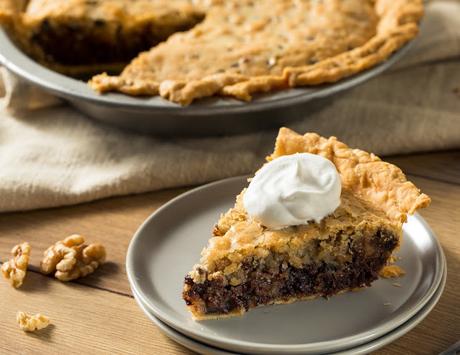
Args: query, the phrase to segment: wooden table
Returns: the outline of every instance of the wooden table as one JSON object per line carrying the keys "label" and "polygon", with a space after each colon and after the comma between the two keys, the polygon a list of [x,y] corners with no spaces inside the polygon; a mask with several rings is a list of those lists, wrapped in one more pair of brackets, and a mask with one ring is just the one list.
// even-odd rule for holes
{"label": "wooden table", "polygon": [[[140,195],[114,198],[76,206],[20,213],[0,214],[0,260],[5,261],[12,246],[21,241],[29,241],[32,247],[31,263],[25,284],[18,290],[13,289],[4,281],[0,279],[0,353],[41,353],[126,353],[149,354],[184,354],[190,352],[170,340],[154,325],[150,322],[137,306],[132,296],[125,272],[125,254],[132,235],[144,219],[165,202],[187,189],[178,189]],[[380,354],[435,354],[445,349],[460,338],[460,151],[394,157],[389,160],[399,165],[418,186],[433,199],[432,205],[422,213],[437,234],[447,257],[448,272],[446,288],[438,304],[425,320],[402,338],[375,353]],[[91,276],[71,283],[64,283],[38,273],[39,261],[44,250],[52,243],[74,233],[84,234],[89,241],[101,241],[107,248],[109,262]],[[34,313],[40,312],[52,318],[52,326],[37,334],[23,333],[16,324],[15,315],[18,310]]]}

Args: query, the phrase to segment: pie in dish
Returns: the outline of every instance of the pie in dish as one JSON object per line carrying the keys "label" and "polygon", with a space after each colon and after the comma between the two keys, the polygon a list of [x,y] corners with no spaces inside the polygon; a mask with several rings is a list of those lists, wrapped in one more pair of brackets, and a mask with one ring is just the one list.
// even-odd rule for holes
{"label": "pie in dish", "polygon": [[286,128],[282,128],[277,138],[274,153],[266,159],[271,162],[284,156],[300,153],[309,153],[322,156],[333,163],[340,177],[342,187],[339,206],[319,222],[311,221],[305,224],[276,229],[266,227],[248,214],[243,201],[246,189],[237,197],[235,206],[221,216],[213,231],[213,236],[204,250],[200,261],[184,279],[183,297],[194,318],[198,320],[220,318],[242,314],[252,308],[263,305],[291,303],[295,301],[320,297],[327,297],[346,291],[369,286],[377,278],[380,271],[391,259],[391,255],[400,244],[402,236],[402,226],[408,215],[430,204],[430,198],[409,181],[398,167],[383,161],[371,153],[349,147],[334,137],[324,138],[314,133],[308,133],[302,136]]}
{"label": "pie in dish", "polygon": [[140,53],[167,39],[171,34],[191,28],[204,18],[204,13],[187,0],[34,0],[0,0],[0,20],[26,52],[43,64],[55,70],[72,75],[96,73],[106,70],[121,70],[129,61]]}
{"label": "pie in dish", "polygon": [[186,105],[199,98],[215,95],[231,96],[243,100],[250,100],[253,93],[277,90],[285,88],[333,82],[366,69],[384,60],[416,35],[423,8],[422,0],[324,0],[320,1],[268,0],[217,1],[208,10],[204,21],[187,32],[175,34],[165,42],[140,55],[127,66],[119,76],[97,75],[90,82],[91,87],[98,92],[117,91],[132,95],[159,95],[171,101]]}
{"label": "pie in dish", "polygon": [[252,94],[294,87],[334,82],[367,69],[385,60],[417,34],[419,21],[423,13],[423,0],[417,0],[209,0],[32,0],[28,1],[0,0],[0,19],[10,27],[24,48],[36,58],[62,71],[71,71],[88,64],[94,69],[132,58],[140,51],[151,49],[138,55],[119,75],[111,76],[106,73],[94,76],[89,85],[98,92],[116,91],[131,95],[160,96],[186,106],[196,99],[215,95],[232,97],[250,101]]}

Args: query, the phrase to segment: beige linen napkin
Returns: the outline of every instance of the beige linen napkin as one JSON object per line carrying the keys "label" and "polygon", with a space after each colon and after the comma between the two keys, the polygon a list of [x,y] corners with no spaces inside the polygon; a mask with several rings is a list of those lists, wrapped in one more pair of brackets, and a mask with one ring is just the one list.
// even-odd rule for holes
{"label": "beige linen napkin", "polygon": [[[198,139],[161,139],[137,135],[98,125],[55,98],[17,79],[2,68],[0,78],[0,167],[0,211],[24,210],[73,204],[111,196],[143,192],[179,186],[198,184],[217,179],[252,172],[272,149],[276,130],[229,137]],[[422,32],[407,56],[390,71],[338,97],[320,112],[289,126],[299,132],[314,131],[326,136],[335,135],[351,145],[383,155],[453,148],[460,148],[460,97],[456,88],[460,87],[460,2],[442,0],[428,4]]]}

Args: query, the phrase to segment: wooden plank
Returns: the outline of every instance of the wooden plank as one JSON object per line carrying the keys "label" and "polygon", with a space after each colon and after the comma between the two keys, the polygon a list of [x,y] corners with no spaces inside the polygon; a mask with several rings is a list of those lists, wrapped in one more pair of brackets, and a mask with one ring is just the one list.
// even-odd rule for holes
{"label": "wooden plank", "polygon": [[460,339],[460,310],[459,306],[460,282],[460,245],[458,234],[460,226],[460,200],[453,196],[460,196],[460,186],[450,185],[414,177],[414,182],[433,197],[432,207],[421,213],[437,235],[447,259],[447,284],[439,302],[425,320],[406,335],[376,353],[377,354],[435,354],[439,353]]}
{"label": "wooden plank", "polygon": [[430,153],[390,157],[385,159],[400,167],[406,174],[410,174],[456,184],[460,184],[460,151],[449,151],[445,152]]}
{"label": "wooden plank", "polygon": [[[66,354],[70,353],[93,354],[193,354],[169,339],[141,312],[133,298],[75,284],[65,284],[32,272],[27,275],[26,284],[19,290],[12,289],[6,282],[0,282],[0,353],[5,354]],[[15,315],[18,310],[33,313],[41,313],[50,317],[52,325],[37,333],[24,333],[16,324]]]}
{"label": "wooden plank", "polygon": [[166,202],[184,191],[183,189],[177,189],[141,195],[114,198],[68,207],[41,210],[21,213],[0,214],[0,261],[6,260],[13,245],[22,241],[28,241],[32,247],[30,269],[38,271],[41,258],[47,247],[71,234],[77,233],[85,235],[89,242],[100,242],[107,248],[108,262],[97,273],[77,282],[126,294],[131,294],[128,285],[124,265],[126,251],[133,234],[143,221],[154,211]]}
{"label": "wooden plank", "polygon": [[[460,319],[458,307],[458,286],[449,283],[446,288],[438,304],[432,312],[417,326],[411,331],[399,339],[378,351],[374,355],[411,354],[416,354],[425,355],[438,354],[445,350],[460,339]],[[452,263],[450,265],[448,279],[453,274]]]}

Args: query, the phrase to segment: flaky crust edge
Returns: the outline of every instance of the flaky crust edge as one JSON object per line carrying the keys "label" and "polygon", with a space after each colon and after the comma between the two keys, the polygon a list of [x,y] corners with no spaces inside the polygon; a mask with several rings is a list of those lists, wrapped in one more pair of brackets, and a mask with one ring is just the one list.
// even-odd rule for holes
{"label": "flaky crust edge", "polygon": [[266,159],[269,161],[281,156],[286,155],[305,152],[320,155],[330,160],[334,163],[342,178],[342,184],[351,189],[356,194],[384,211],[390,219],[396,222],[403,223],[407,220],[407,214],[413,214],[417,210],[429,206],[431,200],[429,196],[421,192],[412,182],[408,181],[401,169],[390,163],[383,161],[375,155],[359,149],[352,149],[335,137],[324,138],[315,133],[308,133],[301,135],[288,128],[282,127],[277,137],[274,152]]}
{"label": "flaky crust edge", "polygon": [[130,95],[162,96],[164,98],[182,105],[188,105],[196,99],[217,95],[233,97],[245,101],[251,101],[253,93],[267,92],[291,87],[310,86],[334,82],[370,68],[386,60],[395,52],[415,37],[419,29],[419,22],[423,15],[423,0],[375,0],[375,6],[381,17],[379,22],[377,34],[362,46],[311,65],[299,67],[286,67],[281,76],[268,75],[252,77],[245,77],[240,75],[222,74],[216,74],[204,77],[198,80],[187,81],[167,80],[161,82],[144,81],[128,82],[122,76],[114,77],[103,73],[92,78],[89,82],[90,87],[100,93],[111,91],[117,91]]}

